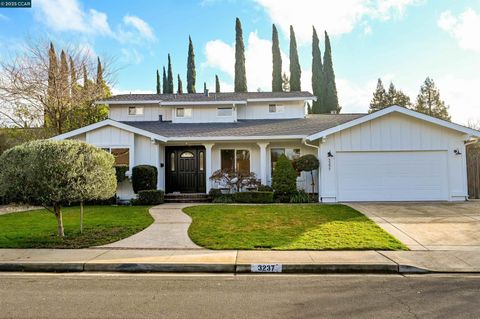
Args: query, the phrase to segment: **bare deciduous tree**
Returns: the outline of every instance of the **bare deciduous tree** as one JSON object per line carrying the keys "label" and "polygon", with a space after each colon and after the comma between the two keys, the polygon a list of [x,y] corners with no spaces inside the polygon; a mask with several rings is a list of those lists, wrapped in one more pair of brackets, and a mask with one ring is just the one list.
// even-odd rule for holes
{"label": "bare deciduous tree", "polygon": [[[107,97],[110,93],[109,86],[113,73],[110,69],[110,62],[103,60],[100,66],[100,60],[93,56],[89,50],[71,46],[63,49],[59,56],[55,51],[53,44],[42,41],[32,42],[26,45],[23,50],[14,52],[12,59],[0,62],[0,120],[9,126],[26,128],[44,126],[55,134],[60,134],[73,129],[96,122],[106,116],[106,107],[94,104],[94,101]],[[99,67],[101,71],[101,77],[97,80]],[[83,75],[83,81],[79,80],[78,74]]]}

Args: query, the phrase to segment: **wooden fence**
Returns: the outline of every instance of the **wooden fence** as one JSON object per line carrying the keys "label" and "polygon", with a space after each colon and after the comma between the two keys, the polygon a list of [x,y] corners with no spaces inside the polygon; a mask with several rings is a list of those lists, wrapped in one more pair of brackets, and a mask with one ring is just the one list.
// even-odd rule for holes
{"label": "wooden fence", "polygon": [[468,186],[468,190],[469,198],[476,199],[480,199],[480,147],[478,143],[471,146],[467,147],[467,154],[466,152],[467,160],[467,168]]}

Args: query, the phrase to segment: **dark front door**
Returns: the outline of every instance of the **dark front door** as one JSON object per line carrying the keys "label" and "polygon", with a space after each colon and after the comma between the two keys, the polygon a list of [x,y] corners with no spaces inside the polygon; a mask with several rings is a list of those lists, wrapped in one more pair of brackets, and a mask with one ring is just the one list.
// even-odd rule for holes
{"label": "dark front door", "polygon": [[206,178],[205,173],[205,148],[197,146],[199,147],[166,147],[166,192],[169,193],[177,192],[186,193],[205,193]]}

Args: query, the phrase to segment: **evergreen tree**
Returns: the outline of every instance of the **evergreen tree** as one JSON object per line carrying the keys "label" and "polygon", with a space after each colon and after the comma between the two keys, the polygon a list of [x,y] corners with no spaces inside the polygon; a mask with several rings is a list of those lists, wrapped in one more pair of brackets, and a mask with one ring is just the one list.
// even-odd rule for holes
{"label": "evergreen tree", "polygon": [[325,110],[329,113],[334,112],[339,113],[341,109],[339,105],[336,86],[334,70],[333,65],[331,47],[329,37],[325,30],[325,47],[323,67],[324,71],[324,75],[325,87],[324,85],[325,92],[323,96],[323,101]]}
{"label": "evergreen tree", "polygon": [[272,92],[282,92],[282,62],[281,53],[279,45],[278,32],[274,23],[272,26],[272,84]]}
{"label": "evergreen tree", "polygon": [[317,99],[315,102],[314,100],[311,112],[315,114],[328,113],[328,110],[325,109],[323,101],[324,85],[322,60],[321,53],[319,45],[319,39],[315,27],[313,27],[312,46],[312,90]]}
{"label": "evergreen tree", "polygon": [[401,107],[409,108],[411,105],[411,101],[409,96],[408,96],[400,90],[397,90],[396,93],[394,101],[394,105],[403,106]]}
{"label": "evergreen tree", "polygon": [[70,80],[72,84],[72,86],[76,84],[77,84],[78,80],[75,64],[72,57],[70,56],[69,56],[70,74]]}
{"label": "evergreen tree", "polygon": [[206,92],[207,90],[206,82],[204,82],[204,86],[202,87],[204,87],[203,91]]}
{"label": "evergreen tree", "polygon": [[386,94],[385,99],[385,107],[387,107],[391,106],[395,104],[396,94],[397,96],[397,91],[393,83],[391,81],[389,87],[389,88]]}
{"label": "evergreen tree", "polygon": [[85,63],[83,66],[83,86],[84,90],[88,89],[88,88],[90,84],[90,82],[88,78],[88,74],[87,69]]}
{"label": "evergreen tree", "polygon": [[195,55],[192,41],[190,35],[189,38],[188,56],[187,61],[187,92],[190,93],[194,93],[196,92],[195,87],[196,78],[195,59]]}
{"label": "evergreen tree", "polygon": [[103,75],[103,70],[100,58],[98,56],[97,61],[97,73],[96,82],[97,86],[102,86],[104,84]]}
{"label": "evergreen tree", "polygon": [[[48,78],[47,89],[47,97],[48,103],[52,109],[55,103],[55,97],[54,99],[55,93],[56,84],[58,73],[58,64],[57,57],[53,43],[51,41],[48,54],[49,58]],[[47,113],[44,109],[44,119],[43,119],[45,127],[49,127],[52,122]]]}
{"label": "evergreen tree", "polygon": [[436,117],[441,119],[450,121],[451,118],[448,112],[448,107],[443,100],[441,100],[439,91],[436,87],[434,82],[431,78],[427,77],[423,84],[417,97],[416,102],[414,106],[414,110],[428,115]]}
{"label": "evergreen tree", "polygon": [[60,56],[60,64],[59,75],[58,79],[60,82],[58,87],[60,88],[59,96],[61,100],[61,105],[65,105],[69,104],[68,101],[70,98],[70,86],[69,79],[70,73],[68,63],[67,56],[64,50],[62,50]]}
{"label": "evergreen tree", "polygon": [[177,76],[178,83],[177,81],[177,93],[179,94],[183,94],[183,86],[179,73]]}
{"label": "evergreen tree", "polygon": [[369,113],[371,113],[379,110],[385,108],[386,104],[386,92],[381,79],[379,78],[377,82],[377,86],[375,92],[373,93],[373,97],[370,103]]}
{"label": "evergreen tree", "polygon": [[216,93],[220,93],[221,92],[220,87],[220,82],[218,76],[219,75],[215,75],[215,83]]}
{"label": "evergreen tree", "polygon": [[156,71],[156,92],[157,94],[161,94],[161,91],[160,76],[158,68]]}
{"label": "evergreen tree", "polygon": [[170,54],[168,54],[168,62],[167,81],[167,88],[168,92],[166,93],[174,93],[173,74],[173,72],[171,62]]}
{"label": "evergreen tree", "polygon": [[282,78],[282,90],[285,92],[289,92],[290,90],[290,83],[288,75],[285,73],[283,73]]}
{"label": "evergreen tree", "polygon": [[245,64],[245,51],[243,39],[243,34],[241,23],[238,17],[236,19],[236,24],[235,28],[236,32],[235,55],[235,68],[234,91],[236,92],[247,92],[247,82]]}
{"label": "evergreen tree", "polygon": [[290,91],[301,91],[301,68],[299,63],[299,59],[297,49],[296,39],[293,27],[290,25],[290,49],[289,53],[290,57]]}
{"label": "evergreen tree", "polygon": [[168,93],[167,80],[166,72],[165,67],[164,65],[163,67],[162,84],[162,90],[163,94],[164,94]]}

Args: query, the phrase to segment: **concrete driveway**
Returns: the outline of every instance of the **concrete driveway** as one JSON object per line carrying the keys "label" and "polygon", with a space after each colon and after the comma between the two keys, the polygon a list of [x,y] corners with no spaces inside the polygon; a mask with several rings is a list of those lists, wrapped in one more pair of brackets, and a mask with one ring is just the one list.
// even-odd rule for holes
{"label": "concrete driveway", "polygon": [[412,250],[480,250],[480,200],[467,202],[451,203],[433,203],[429,202],[417,203],[349,203],[348,205],[363,213],[374,221],[380,226],[405,244]]}

